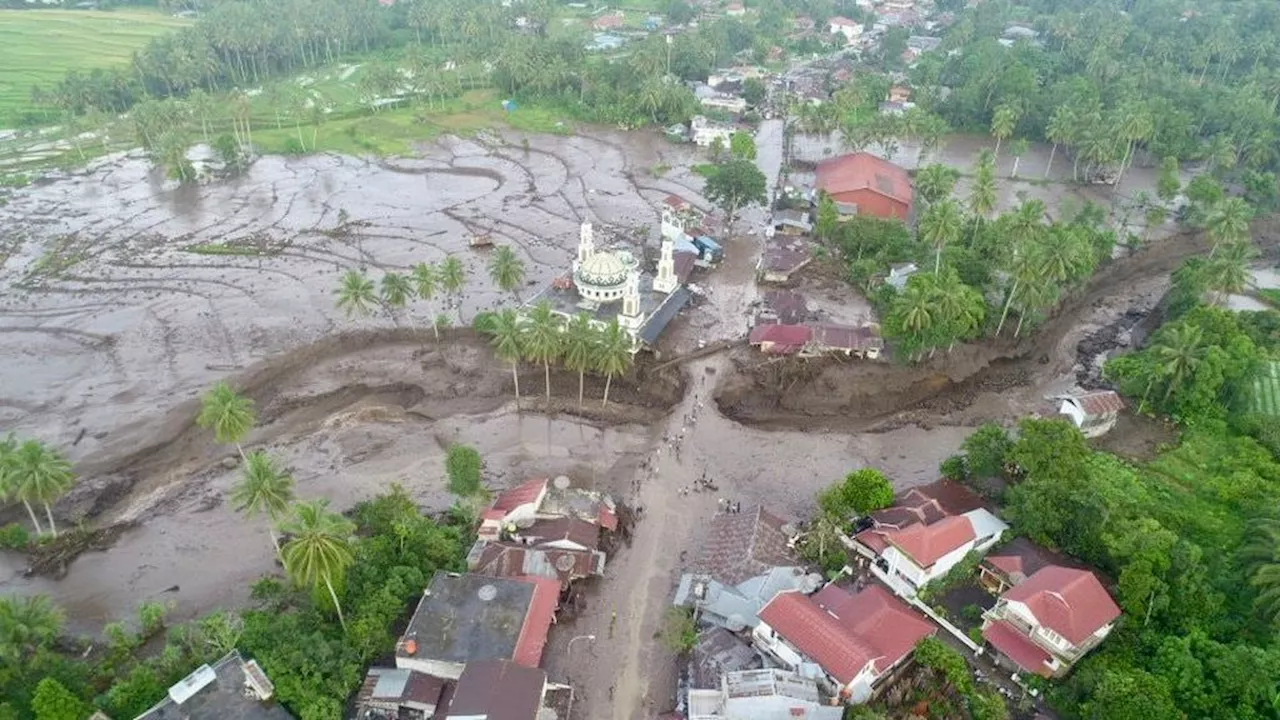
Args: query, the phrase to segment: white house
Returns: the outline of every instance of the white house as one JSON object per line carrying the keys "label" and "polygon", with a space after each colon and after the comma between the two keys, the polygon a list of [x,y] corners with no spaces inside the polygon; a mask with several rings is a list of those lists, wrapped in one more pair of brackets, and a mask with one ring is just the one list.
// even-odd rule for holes
{"label": "white house", "polygon": [[1051,565],[1041,569],[1006,592],[984,616],[982,635],[996,650],[1001,662],[1044,677],[1061,677],[1081,657],[1102,642],[1111,631],[1121,612],[1095,575],[1090,571]]}
{"label": "white house", "polygon": [[712,145],[718,137],[726,149],[729,147],[734,128],[699,115],[692,118],[690,122],[691,138],[694,143],[704,148]]}
{"label": "white house", "polygon": [[1091,438],[1103,435],[1113,427],[1124,404],[1122,399],[1115,391],[1103,390],[1088,392],[1078,392],[1065,395],[1059,397],[1060,403],[1059,413],[1068,417],[1081,431],[1085,436]]}
{"label": "white house", "polygon": [[829,585],[810,598],[796,591],[779,593],[760,613],[761,622],[752,631],[753,641],[757,648],[775,663],[804,677],[814,678],[821,689],[852,705],[871,699],[877,688],[911,653],[918,641],[937,632],[934,626],[910,610],[903,602],[879,585],[872,585],[855,594],[834,585]]}
{"label": "white house", "polygon": [[688,720],[840,720],[844,710],[840,704],[824,700],[815,681],[793,672],[770,668],[724,673],[719,689],[690,689],[689,694],[689,707]]}
{"label": "white house", "polygon": [[900,593],[913,594],[926,584],[943,576],[970,552],[983,553],[996,543],[1009,526],[984,508],[976,508],[961,515],[947,516],[930,523],[916,522],[900,528],[874,527],[859,533],[853,541],[854,549],[872,560],[886,581]]}
{"label": "white house", "polygon": [[851,19],[841,16],[834,16],[829,21],[829,33],[834,34],[839,34],[844,36],[846,43],[851,42],[862,35],[864,31],[864,26]]}

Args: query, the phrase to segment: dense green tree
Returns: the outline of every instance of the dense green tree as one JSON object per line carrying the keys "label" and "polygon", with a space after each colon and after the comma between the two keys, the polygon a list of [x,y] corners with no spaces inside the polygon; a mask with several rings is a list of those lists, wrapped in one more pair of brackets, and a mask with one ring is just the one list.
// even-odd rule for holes
{"label": "dense green tree", "polygon": [[1014,444],[1007,431],[1002,427],[994,423],[985,423],[965,439],[961,446],[965,458],[967,471],[975,477],[986,478],[998,477],[1004,474],[1004,469]]}
{"label": "dense green tree", "polygon": [[959,171],[949,166],[935,163],[924,167],[917,173],[915,180],[916,190],[927,204],[932,204],[950,196],[959,177]]}
{"label": "dense green tree", "polygon": [[44,595],[25,596],[9,595],[0,598],[0,656],[12,663],[18,663],[47,647],[58,637],[65,621],[65,614]]}
{"label": "dense green tree", "polygon": [[757,150],[753,136],[745,132],[740,131],[731,134],[729,151],[734,158],[740,160],[752,161],[756,160]]}
{"label": "dense green tree", "polygon": [[32,704],[36,720],[83,720],[92,712],[90,707],[54,678],[44,678],[37,684]]}
{"label": "dense green tree", "polygon": [[892,505],[894,500],[894,491],[891,481],[881,472],[872,468],[863,468],[850,473],[842,480],[834,484],[819,494],[818,504],[822,511],[843,522],[854,516],[860,516]]}
{"label": "dense green tree", "polygon": [[929,204],[920,221],[920,239],[935,249],[935,274],[941,271],[941,261],[943,250],[952,242],[958,238],[963,228],[964,219],[962,210],[957,200],[948,199]]}
{"label": "dense green tree", "polygon": [[480,492],[483,466],[483,461],[478,451],[474,447],[453,443],[448,449],[446,457],[446,472],[448,479],[450,492],[460,497],[471,497]]}
{"label": "dense green tree", "polygon": [[766,180],[762,172],[751,161],[736,159],[723,164],[707,179],[704,193],[705,197],[726,212],[726,223],[732,223],[739,210],[752,204],[764,204],[766,200]]}

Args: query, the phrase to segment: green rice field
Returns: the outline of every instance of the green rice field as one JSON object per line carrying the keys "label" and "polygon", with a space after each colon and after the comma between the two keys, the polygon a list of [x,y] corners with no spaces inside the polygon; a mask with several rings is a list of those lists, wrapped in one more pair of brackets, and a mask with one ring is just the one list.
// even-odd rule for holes
{"label": "green rice field", "polygon": [[191,21],[156,12],[136,11],[0,10],[0,128],[11,127],[31,105],[32,86],[51,86],[72,69],[89,70],[94,68],[128,63],[134,51],[144,46],[149,39],[189,25]]}
{"label": "green rice field", "polygon": [[1253,410],[1259,414],[1280,417],[1280,361],[1274,361],[1269,364],[1269,368],[1263,370],[1254,381],[1254,387]]}

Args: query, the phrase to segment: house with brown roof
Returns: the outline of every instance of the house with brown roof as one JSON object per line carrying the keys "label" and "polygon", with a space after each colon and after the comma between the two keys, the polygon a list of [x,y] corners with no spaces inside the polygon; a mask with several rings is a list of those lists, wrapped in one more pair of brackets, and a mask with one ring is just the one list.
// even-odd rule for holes
{"label": "house with brown roof", "polygon": [[524,666],[505,660],[481,660],[467,663],[457,680],[434,677],[414,670],[378,667],[371,668],[357,696],[355,720],[534,720],[545,717],[567,717],[572,704],[572,687],[548,682],[544,670]]}
{"label": "house with brown roof", "polygon": [[999,541],[1009,526],[980,504],[982,499],[952,481],[940,481],[929,486],[914,488],[903,495],[895,506],[870,514],[869,525],[855,535],[849,546],[870,561],[874,573],[901,594],[912,595],[926,584],[943,576],[971,552],[984,553]]}
{"label": "house with brown roof", "polygon": [[840,206],[856,206],[857,213],[882,218],[895,218],[905,221],[910,219],[914,195],[913,185],[906,170],[888,161],[866,152],[859,152],[829,159],[818,164],[816,171],[816,187],[825,192]]}
{"label": "house with brown roof", "polygon": [[748,343],[759,348],[762,353],[778,355],[797,355],[801,357],[816,357],[826,355],[841,355],[873,359],[879,358],[884,345],[883,340],[874,326],[853,327],[828,323],[811,323],[798,325],[776,324],[758,324],[749,332]]}
{"label": "house with brown roof", "polygon": [[[603,566],[604,555],[599,549],[601,532],[617,530],[618,520],[616,505],[608,495],[572,487],[569,477],[561,476],[552,481],[547,478],[534,478],[499,494],[490,507],[483,512],[477,541],[468,555],[468,565],[472,570],[500,576],[531,575],[561,580],[576,579],[580,573]],[[525,568],[525,572],[515,572],[516,567]],[[521,547],[535,549],[521,551]]]}
{"label": "house with brown roof", "polygon": [[1003,546],[991,551],[982,561],[979,567],[979,583],[994,595],[999,595],[1025,581],[1039,570],[1050,565],[1063,564],[1062,558],[1039,546],[1024,537],[1017,537]]}
{"label": "house with brown roof", "polygon": [[558,581],[539,577],[504,578],[438,571],[425,591],[396,649],[396,667],[447,679],[458,680],[468,663],[487,660],[508,660],[530,668],[538,668],[559,601],[560,585]]}
{"label": "house with brown roof", "polygon": [[936,628],[879,585],[872,585],[854,594],[835,585],[828,585],[810,598],[796,591],[779,593],[760,611],[760,622],[752,632],[753,640],[760,651],[784,668],[815,678],[824,691],[851,704],[865,703],[909,656],[918,642],[936,632]]}
{"label": "house with brown roof", "polygon": [[1124,407],[1123,399],[1116,392],[1107,390],[1081,391],[1064,395],[1059,397],[1060,403],[1059,413],[1068,417],[1085,436],[1091,438],[1106,434],[1114,425],[1120,412]]}
{"label": "house with brown roof", "polygon": [[736,632],[755,626],[759,621],[758,613],[777,593],[785,591],[813,592],[822,584],[821,576],[807,574],[789,545],[793,534],[782,519],[760,506],[745,512],[717,514],[709,524],[707,535],[688,572],[681,577],[674,600],[674,605],[696,607],[704,621]]}
{"label": "house with brown roof", "polygon": [[777,235],[769,240],[757,264],[757,275],[762,282],[779,284],[789,282],[794,274],[812,262],[813,256],[808,244],[803,238],[785,235]]}
{"label": "house with brown roof", "polygon": [[1051,565],[1042,568],[1003,594],[993,608],[983,614],[983,638],[996,650],[1000,663],[1045,677],[1061,677],[1085,654],[1100,644],[1111,631],[1122,613],[1096,576],[1090,571]]}
{"label": "house with brown roof", "polygon": [[606,557],[604,552],[597,550],[560,549],[545,547],[532,547],[512,541],[496,541],[492,542],[476,542],[468,556],[468,569],[478,574],[496,577],[511,577],[534,576],[559,581],[564,588],[576,581],[603,574]]}

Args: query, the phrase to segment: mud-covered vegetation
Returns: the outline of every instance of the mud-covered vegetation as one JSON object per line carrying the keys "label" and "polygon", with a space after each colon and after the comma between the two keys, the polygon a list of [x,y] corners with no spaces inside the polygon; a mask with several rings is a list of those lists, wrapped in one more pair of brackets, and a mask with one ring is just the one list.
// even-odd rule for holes
{"label": "mud-covered vegetation", "polygon": [[[199,666],[237,648],[257,659],[274,682],[278,699],[299,719],[339,718],[348,696],[355,691],[369,662],[393,649],[396,623],[401,623],[436,570],[462,571],[471,527],[438,522],[422,515],[402,489],[395,489],[355,508],[351,515],[356,533],[349,546],[354,561],[334,590],[347,619],[345,631],[328,591],[298,586],[277,575],[266,576],[254,586],[252,606],[241,611],[220,610],[192,622],[165,628],[163,605],[143,605],[136,631],[121,624],[108,629],[105,644],[66,637],[61,631],[64,615],[42,596],[0,599],[0,656],[6,659],[0,678],[0,717],[79,718],[88,714],[47,714],[53,694],[64,707],[99,708],[113,717],[134,717],[164,698],[167,688]],[[164,632],[165,639],[160,651],[149,640]]]}

